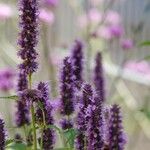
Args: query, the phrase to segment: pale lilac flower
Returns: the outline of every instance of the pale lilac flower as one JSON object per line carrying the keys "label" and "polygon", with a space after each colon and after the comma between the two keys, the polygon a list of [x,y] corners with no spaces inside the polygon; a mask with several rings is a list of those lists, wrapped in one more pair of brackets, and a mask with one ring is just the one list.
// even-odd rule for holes
{"label": "pale lilac flower", "polygon": [[13,14],[12,10],[10,6],[5,4],[0,4],[0,21],[2,19],[6,19],[10,18]]}
{"label": "pale lilac flower", "polygon": [[134,45],[133,41],[130,39],[125,39],[121,41],[121,47],[125,50],[132,49]]}
{"label": "pale lilac flower", "polygon": [[106,15],[106,23],[110,24],[111,25],[116,25],[121,23],[121,17],[118,12],[114,11],[108,11]]}
{"label": "pale lilac flower", "polygon": [[145,61],[135,62],[137,61],[130,61],[125,64],[125,69],[131,70],[132,71],[136,73],[139,73],[146,76],[150,76],[150,64]]}
{"label": "pale lilac flower", "polygon": [[101,21],[102,17],[101,13],[98,9],[94,8],[93,8],[89,11],[88,15],[89,21],[92,23],[99,23]]}
{"label": "pale lilac flower", "polygon": [[44,10],[46,9],[41,9],[40,12],[39,16],[40,20],[44,22],[44,23],[53,24],[55,19],[54,15],[52,11]]}
{"label": "pale lilac flower", "polygon": [[124,30],[123,32],[123,27],[120,25],[113,25],[109,27],[109,31],[112,37],[115,38],[120,38],[123,34]]}
{"label": "pale lilac flower", "polygon": [[101,12],[97,9],[93,8],[91,9],[90,9],[87,15],[85,14],[82,15],[78,17],[78,26],[81,28],[83,28],[90,24],[90,25],[99,24],[97,23],[101,22],[102,16]]}

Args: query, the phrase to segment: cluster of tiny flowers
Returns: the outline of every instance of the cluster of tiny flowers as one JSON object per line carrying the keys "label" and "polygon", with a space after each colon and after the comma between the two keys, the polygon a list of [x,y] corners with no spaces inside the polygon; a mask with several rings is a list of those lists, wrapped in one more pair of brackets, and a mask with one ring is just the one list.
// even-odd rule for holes
{"label": "cluster of tiny flowers", "polygon": [[[54,129],[49,128],[45,128],[47,129],[44,129],[43,133],[42,137],[43,136],[42,140],[43,138],[42,144],[43,142],[43,150],[47,150],[52,149],[54,148],[55,138],[55,134]],[[45,119],[45,123],[47,126],[50,125],[54,125],[54,120],[52,114],[52,107],[49,101],[48,102],[47,100],[46,105],[44,109]]]}
{"label": "cluster of tiny flowers", "polygon": [[83,59],[83,53],[82,48],[83,50],[83,45],[81,41],[79,40],[75,40],[75,42],[72,48],[72,55],[71,59],[73,68],[73,77],[74,81],[80,81],[84,80],[82,78],[83,64],[82,66],[83,62],[82,63]]}
{"label": "cluster of tiny flowers", "polygon": [[[70,57],[66,57],[63,61],[63,64],[61,72],[60,91],[60,113],[62,116],[60,123],[61,125],[61,135],[66,130],[73,128],[77,130],[77,134],[75,138],[75,144],[76,150],[107,150],[105,149],[114,150],[123,150],[125,142],[122,124],[122,119],[120,113],[120,107],[117,105],[113,105],[108,113],[103,109],[105,105],[104,103],[105,101],[104,82],[101,53],[98,53],[96,57],[96,62],[94,74],[95,75],[94,80],[95,88],[93,88],[91,84],[85,83],[82,75],[83,69],[83,54],[82,50],[83,46],[81,41],[76,40],[74,45],[72,49],[72,54]],[[21,29],[19,41],[20,49],[18,53],[23,62],[19,66],[19,71],[17,88],[18,96],[16,118],[16,125],[19,127],[30,124],[30,115],[29,110],[31,107],[32,117],[32,122],[33,128],[32,128],[34,135],[31,131],[28,135],[27,133],[26,142],[27,146],[34,146],[36,150],[36,142],[38,139],[40,147],[41,145],[43,150],[54,150],[56,138],[54,128],[59,129],[55,125],[52,102],[50,100],[48,84],[41,81],[35,88],[32,88],[31,81],[31,75],[37,70],[38,64],[36,60],[38,55],[36,51],[37,39],[37,29],[38,7],[37,0],[21,0],[20,5],[21,17],[20,27]],[[3,150],[5,149],[5,137],[4,122],[0,118],[0,149]],[[75,83],[79,83],[77,82],[81,81],[81,87],[75,90]],[[78,100],[74,100],[78,97],[75,96],[77,90],[80,91],[81,95],[79,95]],[[22,142],[22,139],[20,135],[16,135],[15,139]],[[64,135],[64,142],[70,141],[70,139],[65,139],[68,137]],[[38,130],[38,137],[36,134],[36,130]],[[110,132],[105,132],[105,129],[109,131]],[[116,31],[114,32],[118,35]]]}
{"label": "cluster of tiny flowers", "polygon": [[122,117],[120,113],[120,108],[119,106],[115,104],[116,105],[113,105],[111,109],[109,129],[109,146],[110,150],[116,149],[119,150],[123,150],[124,148],[124,144],[125,146],[126,141],[122,125]]}
{"label": "cluster of tiny flowers", "polygon": [[63,66],[61,76],[61,89],[60,93],[61,97],[61,105],[62,103],[61,108],[62,106],[61,111],[62,114],[67,116],[71,115],[74,111],[74,92],[73,83],[72,74],[73,76],[72,71],[72,67],[69,57],[66,57],[63,61]]}
{"label": "cluster of tiny flowers", "polygon": [[92,103],[93,93],[91,85],[87,84],[85,84],[82,89],[82,96],[81,101],[79,105],[79,111],[77,115],[77,129],[79,134],[77,135],[76,140],[76,148],[77,150],[84,149],[84,148],[87,144],[87,128],[89,120],[89,115],[87,113],[88,108]]}
{"label": "cluster of tiny flowers", "polygon": [[104,102],[105,100],[105,95],[104,82],[103,69],[102,62],[102,58],[101,53],[97,53],[95,61],[95,65],[94,76],[94,80],[95,88],[99,96],[100,100],[100,101]]}
{"label": "cluster of tiny flowers", "polygon": [[21,11],[20,20],[20,28],[21,30],[18,43],[20,47],[18,54],[23,61],[22,64],[19,65],[20,70],[22,70],[26,75],[31,74],[37,70],[38,64],[36,61],[37,55],[38,55],[35,48],[36,48],[37,42],[37,35],[38,31],[37,29],[38,23],[37,19],[38,11],[38,7],[37,0],[21,0],[20,5],[20,13]]}
{"label": "cluster of tiny flowers", "polygon": [[89,114],[90,112],[89,117],[90,115],[90,120],[88,124],[88,144],[87,149],[90,150],[97,150],[95,149],[102,150],[103,148],[103,137],[102,133],[103,135],[102,129],[103,125],[102,122],[103,124],[102,110],[101,106],[97,107],[94,104],[93,106],[91,105],[89,109],[90,109]]}

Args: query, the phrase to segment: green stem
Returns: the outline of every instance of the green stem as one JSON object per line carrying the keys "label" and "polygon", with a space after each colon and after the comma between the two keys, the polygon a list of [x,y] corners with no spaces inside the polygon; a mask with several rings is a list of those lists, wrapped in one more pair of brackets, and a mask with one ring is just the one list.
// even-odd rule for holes
{"label": "green stem", "polygon": [[34,150],[37,150],[37,137],[36,139],[37,135],[36,137],[36,131],[35,120],[35,116],[33,102],[31,105],[31,111],[32,121],[33,135],[33,142]]}
{"label": "green stem", "polygon": [[[30,107],[31,111],[31,116],[32,122],[33,136],[33,148],[34,146],[33,150],[37,150],[37,139],[36,130],[35,119],[35,115],[33,101],[31,104],[31,109]],[[29,89],[32,89],[32,74],[29,74]]]}

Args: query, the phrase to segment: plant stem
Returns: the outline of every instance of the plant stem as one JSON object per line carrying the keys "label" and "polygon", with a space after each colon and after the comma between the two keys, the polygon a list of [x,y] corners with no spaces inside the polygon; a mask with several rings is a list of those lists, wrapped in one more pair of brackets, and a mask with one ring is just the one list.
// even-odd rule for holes
{"label": "plant stem", "polygon": [[[37,140],[36,131],[35,118],[35,114],[33,102],[31,104],[31,109],[30,107],[31,113],[32,124],[33,134],[33,148],[34,146],[33,150],[37,150]],[[32,74],[29,74],[29,89],[33,88],[32,87]]]}
{"label": "plant stem", "polygon": [[35,119],[34,108],[33,103],[32,102],[31,107],[31,111],[32,121],[33,135],[33,142],[34,150],[37,150],[37,141],[36,136],[37,138],[36,133]]}

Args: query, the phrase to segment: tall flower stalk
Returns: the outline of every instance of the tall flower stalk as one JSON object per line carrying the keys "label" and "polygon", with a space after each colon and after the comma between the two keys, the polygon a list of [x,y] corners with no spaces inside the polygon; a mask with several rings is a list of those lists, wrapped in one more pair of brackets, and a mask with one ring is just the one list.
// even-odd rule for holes
{"label": "tall flower stalk", "polygon": [[109,129],[109,149],[112,150],[114,149],[119,150],[124,150],[124,146],[126,142],[126,141],[123,129],[122,122],[122,118],[120,110],[120,107],[119,106],[115,104],[115,105],[112,106],[111,110]]}
{"label": "tall flower stalk", "polygon": [[[36,61],[37,55],[38,55],[36,51],[37,42],[37,38],[38,28],[37,30],[38,24],[38,4],[38,0],[20,0],[19,4],[20,8],[19,7],[20,13],[20,30],[19,39],[18,43],[20,47],[18,54],[22,60],[22,62],[19,66],[20,72],[22,72],[28,79],[29,84],[28,88],[31,89],[32,87],[31,79],[32,75],[32,73],[36,72],[37,68],[38,68],[38,64]],[[35,120],[34,113],[35,113],[34,109],[33,102],[31,102],[31,107],[30,105],[32,122],[33,132],[33,138],[34,150],[37,150],[37,140],[36,133]]]}
{"label": "tall flower stalk", "polygon": [[100,52],[98,53],[97,54],[95,60],[94,76],[94,83],[96,91],[99,96],[99,98],[101,102],[105,102],[105,93],[104,76],[103,69],[102,60],[102,56]]}

